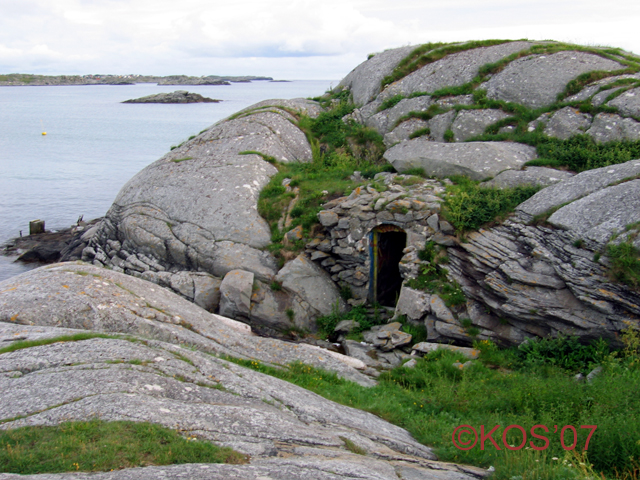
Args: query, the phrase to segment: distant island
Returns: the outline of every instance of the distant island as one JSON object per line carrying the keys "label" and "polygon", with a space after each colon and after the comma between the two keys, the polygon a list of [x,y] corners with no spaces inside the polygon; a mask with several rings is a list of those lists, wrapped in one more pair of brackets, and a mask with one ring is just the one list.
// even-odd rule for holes
{"label": "distant island", "polygon": [[140,83],[156,83],[160,85],[229,85],[233,83],[245,83],[253,81],[273,81],[273,77],[251,76],[217,76],[213,75],[196,77],[197,76],[175,75],[168,76],[130,75],[58,75],[50,76],[46,75],[24,74],[13,73],[0,75],[0,86],[36,86],[59,85],[130,85]]}
{"label": "distant island", "polygon": [[212,99],[195,93],[191,93],[183,90],[179,90],[171,93],[161,93],[147,96],[136,99],[127,100],[121,103],[218,103],[222,100]]}

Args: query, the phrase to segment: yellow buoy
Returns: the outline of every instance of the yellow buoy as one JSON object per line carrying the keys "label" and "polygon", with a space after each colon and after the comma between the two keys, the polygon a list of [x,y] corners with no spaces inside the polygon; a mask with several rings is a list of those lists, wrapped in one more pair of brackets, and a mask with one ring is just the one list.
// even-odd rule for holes
{"label": "yellow buoy", "polygon": [[47,135],[47,132],[42,132],[43,137],[44,136]]}

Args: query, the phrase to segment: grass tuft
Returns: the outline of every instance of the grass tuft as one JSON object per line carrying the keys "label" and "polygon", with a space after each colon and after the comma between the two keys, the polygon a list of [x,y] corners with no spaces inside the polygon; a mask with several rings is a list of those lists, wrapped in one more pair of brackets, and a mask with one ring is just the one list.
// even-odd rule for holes
{"label": "grass tuft", "polygon": [[29,474],[52,473],[79,471],[107,471],[152,465],[164,465],[190,463],[247,463],[247,457],[227,447],[219,447],[206,441],[199,440],[194,437],[186,438],[167,428],[150,423],[117,421],[111,422],[93,420],[82,422],[69,422],[54,426],[32,426],[9,430],[0,430],[0,472],[6,473]]}

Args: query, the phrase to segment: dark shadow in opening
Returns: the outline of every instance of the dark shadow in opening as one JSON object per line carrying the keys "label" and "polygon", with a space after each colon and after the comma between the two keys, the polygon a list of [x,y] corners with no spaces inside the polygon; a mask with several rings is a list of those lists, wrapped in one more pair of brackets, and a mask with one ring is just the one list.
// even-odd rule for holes
{"label": "dark shadow in opening", "polygon": [[376,298],[377,302],[384,306],[394,307],[398,299],[403,280],[400,274],[399,267],[399,263],[403,255],[403,250],[406,246],[406,233],[402,231],[388,231],[386,232],[375,232],[377,235],[377,247],[376,256],[377,260],[376,289]]}

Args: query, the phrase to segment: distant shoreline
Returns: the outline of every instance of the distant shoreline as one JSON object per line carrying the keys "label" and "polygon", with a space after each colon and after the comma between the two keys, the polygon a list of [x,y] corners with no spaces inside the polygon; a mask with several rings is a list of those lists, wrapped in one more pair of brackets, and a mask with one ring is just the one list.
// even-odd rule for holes
{"label": "distant shoreline", "polygon": [[56,75],[52,76],[29,74],[0,74],[0,86],[53,86],[86,85],[132,85],[142,83],[148,83],[162,85],[187,85],[192,86],[215,85],[229,85],[233,83],[248,83],[254,81],[274,81],[273,77],[253,76],[191,76],[181,75],[161,76],[139,75]]}

